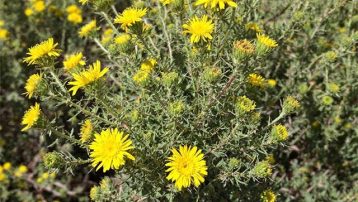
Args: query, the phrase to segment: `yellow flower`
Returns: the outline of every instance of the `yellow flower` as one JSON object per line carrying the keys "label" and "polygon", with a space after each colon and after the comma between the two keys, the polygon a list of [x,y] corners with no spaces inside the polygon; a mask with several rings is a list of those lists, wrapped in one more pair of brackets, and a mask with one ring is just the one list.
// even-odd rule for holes
{"label": "yellow flower", "polygon": [[116,44],[121,45],[123,45],[127,43],[131,38],[132,37],[128,34],[122,34],[118,36],[114,39],[114,40]]}
{"label": "yellow flower", "polygon": [[12,166],[10,162],[5,162],[2,167],[3,167],[3,169],[7,171],[11,169],[11,165]]}
{"label": "yellow flower", "polygon": [[49,38],[48,40],[44,41],[39,44],[37,44],[33,47],[29,48],[29,52],[26,54],[30,55],[24,59],[25,62],[29,64],[39,64],[39,60],[47,56],[50,57],[58,57],[60,54],[60,50],[58,49],[56,49],[57,43],[54,44],[54,42],[53,38]]}
{"label": "yellow flower", "polygon": [[45,2],[41,0],[37,0],[37,2],[36,0],[32,6],[33,8],[36,12],[41,12],[45,10]]}
{"label": "yellow flower", "polygon": [[269,48],[273,48],[278,46],[277,42],[273,39],[272,39],[269,37],[263,34],[257,33],[259,34],[256,34],[259,45],[260,44],[264,45],[264,46]]}
{"label": "yellow flower", "polygon": [[73,81],[69,82],[69,85],[73,85],[73,87],[68,91],[73,91],[71,95],[75,95],[79,88],[82,88],[87,85],[99,79],[104,76],[109,69],[107,67],[105,68],[101,71],[101,65],[100,61],[97,60],[96,62],[91,65],[90,65],[88,70],[85,70],[79,73],[73,73],[72,76],[74,77],[75,81]]}
{"label": "yellow flower", "polygon": [[195,4],[196,6],[201,5],[203,4],[206,9],[209,5],[211,8],[212,9],[216,9],[216,7],[220,7],[218,8],[223,9],[225,8],[225,5],[236,8],[237,6],[237,4],[232,0],[197,0]]}
{"label": "yellow flower", "polygon": [[97,29],[96,24],[96,20],[93,20],[91,21],[85,25],[80,28],[79,32],[78,32],[80,37],[85,37],[89,36],[89,34]]}
{"label": "yellow flower", "polygon": [[147,83],[148,79],[149,79],[150,73],[146,71],[143,71],[139,70],[138,73],[137,71],[133,77],[134,82],[139,85],[143,85]]}
{"label": "yellow flower", "polygon": [[98,186],[93,186],[90,190],[90,199],[94,201],[95,201],[99,200],[97,199],[99,194],[100,194],[100,190]]}
{"label": "yellow flower", "polygon": [[262,30],[257,23],[252,22],[248,22],[245,26],[245,29],[248,30],[252,30],[258,33],[261,33],[262,31]]}
{"label": "yellow flower", "polygon": [[20,131],[26,131],[35,125],[38,120],[40,116],[40,107],[38,103],[35,103],[35,105],[30,107],[30,109],[26,111],[23,117],[21,125],[27,125]]}
{"label": "yellow flower", "polygon": [[24,12],[26,16],[30,16],[33,15],[34,11],[30,8],[26,8]]}
{"label": "yellow flower", "polygon": [[85,65],[85,61],[83,59],[83,55],[80,51],[79,53],[76,53],[71,55],[67,57],[63,63],[64,67],[64,69],[68,71],[78,66],[82,66]]}
{"label": "yellow flower", "polygon": [[125,157],[131,160],[135,160],[134,156],[127,152],[134,148],[130,139],[128,139],[128,135],[124,136],[124,132],[119,132],[117,128],[114,129],[110,129],[104,130],[99,134],[95,134],[95,138],[89,147],[91,151],[90,157],[92,158],[92,165],[97,170],[103,167],[103,173],[111,169],[118,169],[125,164]]}
{"label": "yellow flower", "polygon": [[208,16],[205,15],[200,18],[199,18],[196,16],[192,19],[189,20],[188,24],[184,24],[183,27],[185,29],[183,33],[186,34],[191,34],[191,38],[190,39],[191,43],[195,43],[199,42],[200,39],[206,42],[206,39],[212,40],[212,34],[214,27],[212,20],[208,20]]}
{"label": "yellow flower", "polygon": [[175,183],[175,187],[180,191],[183,187],[186,188],[193,184],[197,187],[204,182],[204,177],[208,174],[207,171],[206,161],[204,159],[204,155],[200,149],[195,146],[191,148],[186,145],[180,147],[178,152],[174,147],[172,150],[172,156],[168,158],[169,163],[166,163],[166,166],[169,167],[165,172],[169,172],[167,179]]}
{"label": "yellow flower", "polygon": [[238,99],[237,104],[236,102],[236,107],[239,112],[249,112],[255,109],[256,105],[255,102],[245,96],[240,96]]}
{"label": "yellow flower", "polygon": [[3,41],[7,39],[8,38],[8,34],[9,34],[8,30],[1,28],[0,29],[0,41]]}
{"label": "yellow flower", "polygon": [[16,170],[14,174],[16,177],[20,177],[28,171],[28,168],[24,165],[20,165]]}
{"label": "yellow flower", "polygon": [[7,177],[5,174],[6,173],[3,173],[0,169],[0,182],[3,181],[5,181]]}
{"label": "yellow flower", "polygon": [[121,15],[117,16],[114,21],[116,23],[122,24],[121,25],[121,27],[122,29],[127,31],[129,27],[130,27],[136,23],[142,21],[142,17],[146,15],[147,11],[147,8],[142,9],[136,8],[126,8]]}
{"label": "yellow flower", "polygon": [[249,74],[248,79],[248,81],[251,85],[260,87],[264,87],[265,81],[265,79],[261,76],[255,73],[251,73],[253,74]]}
{"label": "yellow flower", "polygon": [[74,23],[72,24],[77,24],[82,23],[83,20],[81,14],[77,13],[72,13],[68,15],[67,18],[68,21]]}
{"label": "yellow flower", "polygon": [[273,138],[278,141],[285,141],[288,137],[288,132],[285,126],[281,124],[280,124],[273,126],[271,133]]}
{"label": "yellow flower", "polygon": [[83,143],[88,142],[91,138],[92,136],[93,126],[90,120],[87,119],[81,127],[80,133],[81,135],[81,139],[79,140]]}
{"label": "yellow flower", "polygon": [[160,1],[163,5],[167,5],[173,2],[175,0],[160,0]]}
{"label": "yellow flower", "polygon": [[74,23],[72,24],[77,24],[81,23],[83,19],[82,18],[82,12],[80,8],[74,4],[70,5],[66,8],[67,15],[68,13],[67,19],[68,21]]}
{"label": "yellow flower", "polygon": [[268,190],[264,191],[261,195],[261,202],[274,202],[276,201],[276,197],[275,193],[270,190]]}
{"label": "yellow flower", "polygon": [[142,63],[140,69],[140,70],[149,72],[153,72],[151,71],[155,68],[154,67],[157,63],[157,61],[155,59],[151,58],[149,59],[148,59],[143,62]]}
{"label": "yellow flower", "polygon": [[157,62],[156,60],[151,58],[152,59],[148,59],[143,62],[142,62],[141,66],[139,70],[133,77],[134,82],[139,85],[143,85],[146,84],[149,79],[150,75],[150,74],[153,70]]}
{"label": "yellow flower", "polygon": [[33,95],[33,94],[38,86],[42,79],[41,75],[37,74],[34,74],[30,76],[27,81],[25,87],[26,92],[25,94],[29,97],[27,98],[31,98]]}
{"label": "yellow flower", "polygon": [[66,7],[66,11],[68,14],[73,13],[81,13],[81,9],[76,5],[74,4],[72,4]]}
{"label": "yellow flower", "polygon": [[268,79],[267,81],[267,85],[272,88],[276,86],[277,85],[277,81],[273,79]]}
{"label": "yellow flower", "polygon": [[109,28],[105,29],[102,36],[102,40],[101,40],[103,44],[107,44],[112,38],[113,30],[114,29]]}
{"label": "yellow flower", "polygon": [[255,49],[254,45],[249,41],[246,39],[242,39],[244,40],[239,40],[234,42],[233,47],[234,45],[234,56],[239,60],[245,57],[254,53]]}
{"label": "yellow flower", "polygon": [[287,96],[284,101],[283,106],[283,111],[287,114],[288,114],[292,112],[293,112],[299,108],[300,108],[300,102],[293,97],[291,96]]}

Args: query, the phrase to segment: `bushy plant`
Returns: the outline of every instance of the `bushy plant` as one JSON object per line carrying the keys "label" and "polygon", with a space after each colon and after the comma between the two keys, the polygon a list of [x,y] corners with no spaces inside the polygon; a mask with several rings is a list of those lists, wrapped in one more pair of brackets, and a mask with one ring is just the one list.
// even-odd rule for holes
{"label": "bushy plant", "polygon": [[[11,162],[19,166],[16,170],[11,168],[7,142],[3,146],[5,159],[0,169],[0,186],[3,200],[68,199],[104,201],[270,201],[282,200],[313,201],[356,201],[357,161],[357,129],[353,128],[357,121],[357,96],[358,74],[356,53],[357,29],[356,2],[331,0],[323,2],[314,0],[281,2],[269,1],[198,0],[194,1],[172,0],[118,2],[110,0],[48,1],[32,0],[11,5],[3,2],[2,8],[9,14],[20,8],[25,11],[18,19],[3,16],[6,33],[1,39],[4,60],[1,71],[15,79],[9,68],[13,62],[29,76],[18,84],[4,77],[12,85],[16,95],[22,94],[20,106],[28,97],[30,105],[21,119],[17,121],[16,133],[28,133],[33,141],[40,140],[30,157],[23,157]],[[26,26],[17,25],[21,19],[27,19]],[[30,26],[25,34],[20,31]],[[12,88],[2,83],[7,90]]]}

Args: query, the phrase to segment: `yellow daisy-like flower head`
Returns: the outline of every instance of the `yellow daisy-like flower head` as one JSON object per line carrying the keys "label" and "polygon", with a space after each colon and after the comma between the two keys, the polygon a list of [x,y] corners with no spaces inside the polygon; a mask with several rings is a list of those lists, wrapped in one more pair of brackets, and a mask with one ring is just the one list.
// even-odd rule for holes
{"label": "yellow daisy-like flower head", "polygon": [[144,85],[149,81],[150,73],[146,71],[139,70],[139,71],[134,74],[133,78],[134,82],[138,85]]}
{"label": "yellow daisy-like flower head", "polygon": [[248,79],[247,77],[248,83],[249,83],[254,86],[263,87],[264,87],[265,81],[265,80],[262,76],[255,73],[251,73],[253,74],[249,74]]}
{"label": "yellow daisy-like flower head", "polygon": [[30,76],[27,81],[25,85],[25,88],[26,92],[25,94],[29,97],[27,98],[31,98],[33,95],[35,91],[42,79],[41,75],[39,74],[34,74]]}
{"label": "yellow daisy-like flower head", "polygon": [[114,39],[114,40],[117,45],[124,45],[128,43],[131,38],[132,37],[128,34],[122,34],[118,36]]}
{"label": "yellow daisy-like flower head", "polygon": [[147,8],[140,9],[138,8],[126,8],[121,15],[118,15],[113,22],[121,24],[121,27],[122,29],[127,31],[129,27],[130,27],[136,23],[142,21],[143,16],[145,16],[147,12]]}
{"label": "yellow daisy-like flower head", "polygon": [[27,8],[24,10],[24,14],[27,16],[29,16],[33,15],[34,12],[31,8]]}
{"label": "yellow daisy-like flower head", "polygon": [[7,171],[11,169],[12,165],[10,162],[5,162],[2,167],[3,167],[3,169]]}
{"label": "yellow daisy-like flower head", "polygon": [[267,85],[271,88],[273,88],[277,85],[277,81],[274,79],[268,79],[267,81]]}
{"label": "yellow daisy-like flower head", "polygon": [[81,136],[80,141],[83,143],[87,142],[92,138],[93,126],[90,120],[88,119],[86,120],[85,121],[81,127],[80,132]]}
{"label": "yellow daisy-like flower head", "polygon": [[68,14],[75,13],[81,13],[82,12],[80,8],[76,5],[74,4],[72,4],[66,7],[66,11]]}
{"label": "yellow daisy-like flower head", "polygon": [[225,9],[225,6],[228,5],[228,6],[236,8],[237,6],[237,4],[232,0],[197,0],[195,4],[196,6],[200,5],[204,5],[205,8],[210,7],[212,9],[219,9],[217,8],[218,6],[220,10],[221,9]]}
{"label": "yellow daisy-like flower head", "polygon": [[269,37],[263,34],[257,33],[259,34],[256,34],[258,42],[258,43],[263,45],[268,48],[274,48],[278,46],[277,42],[273,39],[272,39]]}
{"label": "yellow daisy-like flower head", "polygon": [[5,41],[8,37],[9,33],[7,29],[0,28],[0,41]]}
{"label": "yellow daisy-like flower head", "polygon": [[261,29],[257,23],[253,22],[249,22],[245,25],[245,29],[248,30],[252,30],[258,33],[262,33],[263,30]]}
{"label": "yellow daisy-like flower head", "polygon": [[23,117],[21,125],[27,125],[20,131],[26,131],[35,125],[39,118],[41,112],[40,107],[38,103],[35,103],[35,105],[30,107],[30,109],[26,111]]}
{"label": "yellow daisy-like flower head", "polygon": [[74,24],[77,24],[82,23],[83,19],[80,13],[72,13],[68,15],[67,18],[68,21]]}
{"label": "yellow daisy-like flower head", "polygon": [[79,53],[76,53],[71,55],[67,57],[63,63],[64,68],[66,71],[70,71],[72,69],[76,67],[85,65],[85,61],[83,59],[83,55],[80,51]]}
{"label": "yellow daisy-like flower head", "polygon": [[172,156],[168,158],[169,162],[165,165],[169,168],[165,171],[169,173],[167,179],[175,182],[175,186],[179,191],[183,188],[187,188],[193,184],[197,187],[204,182],[204,178],[207,174],[207,169],[206,162],[204,159],[204,155],[201,150],[196,147],[189,147],[185,145],[180,147],[178,152],[174,147],[172,150]]}
{"label": "yellow daisy-like flower head", "polygon": [[101,69],[101,65],[100,61],[97,60],[97,61],[88,67],[90,68],[79,73],[73,73],[72,75],[75,80],[76,81],[73,81],[69,82],[69,85],[73,85],[73,87],[68,91],[72,91],[72,95],[75,95],[79,88],[82,88],[87,85],[99,79],[105,75],[108,71],[109,70],[107,67],[102,70]]}
{"label": "yellow daisy-like flower head", "polygon": [[102,44],[106,44],[110,42],[112,40],[113,30],[114,29],[108,28],[106,29],[105,29],[102,35],[102,36],[101,40]]}
{"label": "yellow daisy-like flower head", "polygon": [[96,29],[97,31],[96,20],[93,20],[91,21],[85,25],[81,27],[78,33],[80,37],[86,37],[90,35],[90,33],[94,32]]}
{"label": "yellow daisy-like flower head", "polygon": [[28,63],[29,65],[34,64],[39,64],[40,60],[46,57],[58,57],[60,54],[61,50],[55,48],[59,44],[54,42],[53,38],[49,38],[49,39],[38,44],[33,47],[29,48],[28,57],[24,58],[24,62]]}
{"label": "yellow daisy-like flower head", "polygon": [[20,177],[24,175],[28,170],[28,169],[25,165],[21,165],[15,170],[14,174],[16,177]]}
{"label": "yellow daisy-like flower head", "polygon": [[245,96],[240,96],[237,101],[236,106],[236,108],[240,114],[241,111],[242,113],[249,112],[255,109],[256,106],[255,102]]}
{"label": "yellow daisy-like flower head", "polygon": [[208,40],[206,39],[211,40],[212,38],[212,34],[214,27],[213,21],[208,19],[208,16],[205,15],[200,18],[199,19],[196,15],[193,19],[190,19],[188,23],[183,25],[184,30],[183,33],[186,34],[191,34],[191,38],[190,39],[191,43],[196,43],[202,40],[206,42]]}
{"label": "yellow daisy-like flower head", "polygon": [[45,10],[46,6],[44,1],[42,0],[38,0],[34,2],[32,6],[33,8],[36,12],[41,12]]}
{"label": "yellow daisy-like flower head", "polygon": [[284,101],[283,104],[283,111],[287,114],[289,114],[295,111],[300,108],[300,102],[298,100],[291,96],[287,96]]}
{"label": "yellow daisy-like flower head", "polygon": [[125,164],[125,159],[135,160],[135,157],[131,155],[128,151],[134,148],[130,139],[128,139],[128,135],[124,135],[124,132],[119,132],[117,128],[113,129],[102,130],[100,134],[95,134],[95,138],[89,147],[91,150],[90,156],[92,159],[92,165],[97,170],[103,167],[103,173],[111,169],[118,169]]}
{"label": "yellow daisy-like flower head", "polygon": [[150,72],[152,72],[154,68],[157,63],[157,61],[155,59],[151,58],[146,60],[141,64],[140,70]]}

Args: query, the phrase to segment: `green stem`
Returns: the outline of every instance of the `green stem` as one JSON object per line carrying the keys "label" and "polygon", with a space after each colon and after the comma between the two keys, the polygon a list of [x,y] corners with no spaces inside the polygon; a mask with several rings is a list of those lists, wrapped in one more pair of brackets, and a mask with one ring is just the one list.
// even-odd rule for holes
{"label": "green stem", "polygon": [[104,12],[99,13],[103,16],[106,21],[111,27],[115,32],[118,36],[120,33],[109,18],[107,14]]}
{"label": "green stem", "polygon": [[66,95],[67,91],[66,89],[62,84],[59,78],[58,77],[50,67],[50,73],[51,75],[54,79],[57,84]]}

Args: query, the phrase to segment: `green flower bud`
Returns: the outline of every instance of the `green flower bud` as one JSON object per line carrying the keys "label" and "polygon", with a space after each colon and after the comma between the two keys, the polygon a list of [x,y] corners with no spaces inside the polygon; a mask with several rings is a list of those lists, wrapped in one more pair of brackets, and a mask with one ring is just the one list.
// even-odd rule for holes
{"label": "green flower bud", "polygon": [[139,117],[139,111],[135,109],[136,110],[131,111],[128,115],[127,117],[129,118],[132,123],[133,121],[133,123],[137,121]]}
{"label": "green flower bud", "polygon": [[327,61],[332,62],[334,62],[335,61],[337,57],[337,53],[336,53],[333,51],[329,51],[325,53],[325,57]]}
{"label": "green flower bud", "polygon": [[321,100],[322,104],[327,106],[331,105],[334,101],[332,97],[327,95],[326,95],[324,96],[323,96]]}
{"label": "green flower bud", "polygon": [[298,86],[298,92],[303,95],[307,93],[309,91],[309,87],[308,87],[307,83],[300,83]]}
{"label": "green flower bud", "polygon": [[111,189],[111,182],[110,178],[106,176],[106,177],[103,178],[100,182],[100,188],[101,192],[106,194],[110,194],[111,190],[110,187]]}
{"label": "green flower bud", "polygon": [[232,170],[238,167],[240,163],[240,160],[236,158],[230,158],[229,161],[228,165],[230,170]]}
{"label": "green flower bud", "polygon": [[202,75],[204,80],[210,82],[210,83],[216,81],[220,76],[222,72],[221,71],[219,68],[214,67],[212,68],[205,68],[204,73],[203,71],[203,75]]}
{"label": "green flower bud", "polygon": [[163,85],[168,87],[172,85],[177,79],[179,77],[178,73],[174,72],[170,72],[168,73],[162,73],[162,78],[161,80]]}
{"label": "green flower bud", "polygon": [[90,199],[93,201],[99,201],[100,199],[100,190],[98,186],[93,186],[90,191]]}
{"label": "green flower bud", "polygon": [[340,89],[339,85],[338,85],[335,83],[328,83],[328,87],[327,85],[328,90],[332,93],[338,93]]}
{"label": "green flower bud", "polygon": [[264,161],[258,162],[253,169],[252,171],[251,169],[251,173],[256,177],[262,178],[270,176],[272,173],[272,168],[271,164],[267,161],[266,160]]}
{"label": "green flower bud", "polygon": [[178,100],[176,101],[175,101],[169,104],[169,106],[168,110],[170,114],[175,116],[180,114],[184,111],[185,107],[185,105],[183,101],[182,100]]}
{"label": "green flower bud", "polygon": [[306,14],[302,11],[298,11],[293,14],[293,19],[296,21],[301,22],[305,15]]}
{"label": "green flower bud", "polygon": [[43,158],[45,167],[49,169],[58,169],[64,166],[64,160],[61,156],[60,153],[56,152],[48,152],[50,153],[46,153]]}

